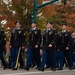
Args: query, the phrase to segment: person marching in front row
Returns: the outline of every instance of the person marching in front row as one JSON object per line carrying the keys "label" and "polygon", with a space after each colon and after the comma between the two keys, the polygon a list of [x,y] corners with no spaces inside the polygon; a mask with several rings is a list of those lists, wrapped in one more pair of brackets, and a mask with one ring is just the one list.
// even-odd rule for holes
{"label": "person marching in front row", "polygon": [[3,30],[0,30],[0,57],[3,67],[4,71],[7,67],[7,65],[5,61],[3,56],[4,48],[6,44],[6,39],[5,34]]}
{"label": "person marching in front row", "polygon": [[73,69],[75,69],[75,31],[74,29],[71,35],[72,37],[72,44],[73,42],[72,47],[72,52],[73,56],[72,54],[73,62]]}
{"label": "person marching in front row", "polygon": [[67,28],[66,23],[63,23],[62,26],[62,30],[59,34],[58,32],[57,39],[57,58],[58,60],[56,61],[59,61],[59,66],[58,70],[63,70],[64,62],[64,57],[65,57],[68,63],[69,69],[72,70],[72,47],[71,49],[72,43],[72,38],[70,34],[66,29]]}
{"label": "person marching in front row", "polygon": [[[44,67],[47,61],[51,61],[48,63],[52,65],[48,66],[51,67],[53,72],[54,71],[56,70],[56,56],[55,45],[55,41],[56,37],[55,34],[56,34],[52,28],[52,23],[51,22],[47,22],[46,27],[47,28],[43,33],[43,52],[42,59],[41,66],[39,70],[44,71]],[[49,59],[48,60],[48,58],[49,58]]]}
{"label": "person marching in front row", "polygon": [[41,37],[41,32],[39,28],[37,28],[36,22],[33,22],[31,25],[31,27],[29,31],[29,35],[28,46],[28,50],[27,51],[28,55],[27,56],[26,65],[24,69],[28,71],[31,65],[32,65],[32,62],[34,59],[37,66],[37,69],[39,69],[41,62],[40,51]]}
{"label": "person marching in front row", "polygon": [[10,46],[9,44],[10,50],[10,57],[9,66],[12,67],[12,70],[17,70],[18,64],[18,62],[20,58],[19,57],[21,50],[25,48],[25,34],[23,28],[21,28],[21,23],[18,21],[15,22],[15,27],[12,32],[10,40]]}

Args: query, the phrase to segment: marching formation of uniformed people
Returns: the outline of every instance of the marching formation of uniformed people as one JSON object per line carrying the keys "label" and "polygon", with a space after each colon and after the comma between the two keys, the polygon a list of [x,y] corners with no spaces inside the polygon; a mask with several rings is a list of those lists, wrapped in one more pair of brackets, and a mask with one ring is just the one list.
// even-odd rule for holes
{"label": "marching formation of uniformed people", "polygon": [[[15,27],[14,27],[12,32],[11,34],[9,47],[10,49],[9,56],[10,54],[9,59],[7,64],[4,58],[4,50],[6,43],[6,38],[3,30],[0,30],[0,58],[2,62],[3,68],[3,69],[7,69],[8,68],[13,70],[17,70],[18,68],[23,69],[29,71],[32,67],[41,71],[43,71],[48,68],[53,71],[59,70],[63,70],[64,68],[64,66],[69,68],[69,70],[75,69],[75,33],[74,29],[73,32],[68,32],[67,29],[67,25],[64,21],[64,23],[62,23],[62,31],[58,32],[57,31],[57,30],[53,28],[53,24],[51,22],[47,22],[46,24],[46,28],[43,32],[42,34],[41,31],[37,26],[37,23],[35,22],[34,21],[31,25],[31,27],[28,31],[27,29],[28,36],[28,40],[26,44],[26,36],[25,31],[21,26],[21,25],[20,21],[16,21],[15,23]],[[24,61],[22,53],[23,53],[26,52],[26,56],[25,61]],[[41,49],[42,51],[42,56],[40,53]],[[41,47],[42,44],[42,49]]]}

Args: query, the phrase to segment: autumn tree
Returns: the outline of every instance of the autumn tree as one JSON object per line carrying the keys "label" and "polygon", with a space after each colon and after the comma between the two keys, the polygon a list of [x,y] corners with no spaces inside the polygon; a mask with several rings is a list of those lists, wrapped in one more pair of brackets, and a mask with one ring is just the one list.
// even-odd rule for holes
{"label": "autumn tree", "polygon": [[56,11],[55,9],[56,13],[55,17],[58,18],[60,19],[57,19],[57,22],[60,24],[65,21],[67,22],[69,26],[73,26],[74,28],[75,24],[75,5],[74,7],[73,3],[75,1],[71,0],[65,5],[62,5],[64,4],[56,6]]}

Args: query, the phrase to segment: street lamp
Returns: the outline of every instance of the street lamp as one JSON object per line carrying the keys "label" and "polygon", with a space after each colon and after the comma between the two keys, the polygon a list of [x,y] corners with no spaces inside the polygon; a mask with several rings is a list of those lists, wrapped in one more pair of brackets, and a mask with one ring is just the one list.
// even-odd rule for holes
{"label": "street lamp", "polygon": [[38,20],[36,19],[37,17],[36,18],[37,12],[39,9],[40,8],[53,3],[57,1],[60,1],[58,0],[50,0],[50,1],[43,4],[38,5],[37,2],[37,0],[34,0],[34,8],[33,17],[33,21],[36,22]]}

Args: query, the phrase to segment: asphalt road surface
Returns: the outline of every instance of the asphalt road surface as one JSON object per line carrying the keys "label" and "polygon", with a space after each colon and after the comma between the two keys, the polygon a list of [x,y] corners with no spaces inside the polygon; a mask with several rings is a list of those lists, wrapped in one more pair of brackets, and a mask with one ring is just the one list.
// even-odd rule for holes
{"label": "asphalt road surface", "polygon": [[30,71],[26,71],[22,69],[19,69],[15,71],[13,71],[10,69],[2,70],[2,68],[0,68],[0,75],[75,75],[75,70],[63,69],[65,70],[60,71],[56,70],[58,71],[52,71],[48,69],[43,72],[33,69],[30,69]]}

